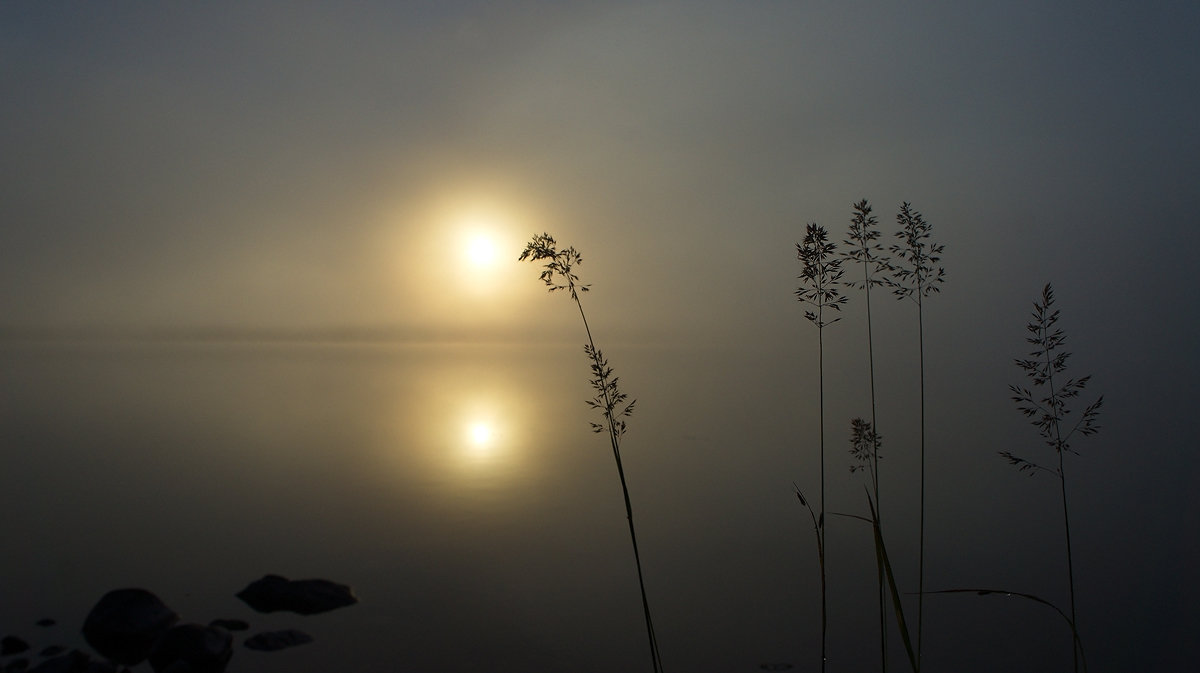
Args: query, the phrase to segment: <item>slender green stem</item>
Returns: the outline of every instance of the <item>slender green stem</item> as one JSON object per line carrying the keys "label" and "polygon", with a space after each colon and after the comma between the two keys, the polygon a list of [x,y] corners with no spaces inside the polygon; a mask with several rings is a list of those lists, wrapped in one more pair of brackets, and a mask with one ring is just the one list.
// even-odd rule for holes
{"label": "slender green stem", "polygon": [[821,556],[821,594],[822,628],[821,651],[821,668],[822,672],[826,671],[827,657],[827,582],[824,558],[825,528],[825,454],[824,431],[824,397],[823,374],[823,327],[820,322],[822,310],[818,307],[819,365],[819,435],[820,457],[820,523],[818,532]]}
{"label": "slender green stem", "polygon": [[925,530],[925,431],[925,375],[924,362],[922,298],[918,290],[917,297],[919,332],[920,408],[920,505],[918,582],[917,641],[917,656],[918,670],[922,661],[922,636],[923,628],[924,570]]}
{"label": "slender green stem", "polygon": [[[1060,452],[1060,482],[1063,504],[1063,511],[1065,531],[1069,588],[1069,604],[1072,624],[1077,624],[1073,568],[1073,559],[1065,479],[1065,474],[1062,474],[1062,456]],[[1076,647],[1073,647],[1074,670],[1078,672],[1079,662],[1079,656],[1078,639],[1076,634]]]}
{"label": "slender green stem", "polygon": [[[863,199],[853,205],[853,214],[850,221],[849,237],[845,242],[848,248],[842,255],[847,260],[859,263],[863,273],[861,281],[849,285],[861,287],[865,292],[870,402],[870,426],[874,439],[867,455],[863,456],[871,478],[869,496],[873,497],[877,508],[877,513],[881,515],[881,507],[878,464],[879,454],[876,393],[873,342],[873,327],[871,297],[871,286],[885,282],[874,279],[873,273],[890,268],[889,262],[882,254],[882,247],[874,242],[880,235],[876,228],[877,220],[871,213],[872,209],[867,200]],[[884,569],[880,564],[877,568],[877,579],[879,618],[880,662],[882,673],[887,672],[887,623]]]}
{"label": "slender green stem", "polygon": [[[821,588],[822,596],[825,597],[825,554],[822,534],[823,526],[823,519],[819,522],[817,517],[812,508],[802,494],[798,487],[794,486],[796,494],[801,503],[809,513],[812,522],[817,545],[818,558],[821,575]],[[824,601],[822,603],[822,621],[823,627],[826,623],[827,617],[827,610]],[[822,657],[822,668],[824,668],[825,659],[823,650]]]}
{"label": "slender green stem", "polygon": [[[616,406],[625,400],[626,396],[618,390],[616,377],[610,378],[612,371],[596,346],[579,295],[589,289],[587,285],[578,284],[579,278],[572,268],[582,262],[582,257],[572,246],[559,251],[553,237],[545,233],[534,236],[519,257],[519,262],[530,258],[534,261],[547,260],[539,277],[551,291],[567,290],[578,308],[588,340],[585,350],[592,361],[593,387],[599,393],[596,398],[587,402],[591,407],[602,409],[622,489],[640,589],[653,669],[655,673],[662,673],[663,669],[646,590],[634,523],[632,506],[620,452],[620,437],[625,429],[625,423],[617,418],[631,415],[635,401],[631,402],[616,414]],[[600,432],[603,425],[592,422],[594,432]]]}
{"label": "slender green stem", "polygon": [[[824,366],[823,349],[824,307],[840,312],[840,307],[846,300],[837,289],[843,274],[842,259],[832,258],[837,245],[828,242],[827,231],[813,222],[806,226],[806,234],[802,243],[797,245],[797,257],[803,264],[801,279],[804,283],[796,292],[798,299],[816,310],[806,310],[805,317],[818,327],[818,366],[820,482],[818,533],[822,557],[825,544],[825,460],[824,431]],[[821,573],[822,631],[821,646],[821,670],[825,671],[827,660],[827,599],[825,566],[822,562]],[[836,322],[836,318],[828,323]]]}
{"label": "slender green stem", "polygon": [[[1050,352],[1047,348],[1045,356],[1046,360],[1047,383],[1051,392],[1050,405],[1053,417],[1053,425],[1057,444],[1058,462],[1058,474],[1063,505],[1068,577],[1069,603],[1071,623],[1077,628],[1077,623],[1073,569],[1073,560],[1064,467],[1064,451],[1061,431],[1059,407],[1053,376],[1054,367],[1050,357]],[[1073,670],[1078,673],[1079,667],[1079,650],[1074,640],[1072,644],[1073,656]]]}
{"label": "slender green stem", "polygon": [[[873,333],[870,295],[871,283],[870,269],[865,261],[863,264],[868,340],[869,379],[872,429],[878,434],[875,377],[873,350]],[[881,672],[887,673],[887,632],[884,583],[884,570],[881,564],[877,564],[877,582],[880,626]],[[881,522],[882,507],[880,498],[878,464],[878,446],[876,441],[872,447],[871,457],[872,473],[872,483],[878,518]]]}
{"label": "slender green stem", "polygon": [[[613,406],[606,385],[600,386],[605,404],[605,413],[611,445],[622,489],[628,524],[637,572],[654,673],[661,673],[663,669],[644,580],[644,575],[637,541],[631,501],[621,458],[616,420],[612,415]],[[577,293],[574,297],[584,325],[593,359],[599,366],[598,353],[580,300]]]}
{"label": "slender green stem", "polygon": [[908,202],[903,202],[896,218],[902,229],[896,234],[904,243],[891,246],[891,250],[903,264],[891,267],[894,276],[891,283],[898,297],[915,299],[918,308],[919,374],[920,395],[919,404],[920,438],[919,443],[919,490],[920,494],[918,580],[918,603],[916,633],[916,662],[920,666],[923,641],[924,563],[926,508],[925,484],[926,468],[926,437],[925,380],[923,329],[923,299],[926,295],[938,292],[938,285],[944,280],[944,269],[938,266],[944,245],[924,242],[929,238],[931,228],[920,213],[912,209]]}

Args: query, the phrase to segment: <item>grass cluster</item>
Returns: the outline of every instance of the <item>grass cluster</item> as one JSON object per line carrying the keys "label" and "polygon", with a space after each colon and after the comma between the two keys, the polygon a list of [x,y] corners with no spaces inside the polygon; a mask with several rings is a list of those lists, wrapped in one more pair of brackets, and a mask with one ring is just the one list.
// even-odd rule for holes
{"label": "grass cluster", "polygon": [[[897,212],[894,242],[885,249],[877,220],[868,201],[853,203],[850,225],[840,250],[825,227],[810,222],[796,251],[801,270],[795,295],[816,330],[818,418],[815,448],[818,459],[818,494],[814,501],[797,486],[794,493],[812,522],[819,564],[821,608],[820,670],[828,665],[829,596],[826,574],[828,549],[826,496],[825,329],[841,321],[841,309],[850,300],[844,289],[859,290],[864,300],[869,409],[850,421],[850,474],[862,477],[867,515],[827,512],[869,525],[875,553],[880,671],[887,671],[891,625],[898,631],[908,666],[916,673],[922,669],[924,601],[928,595],[966,593],[1012,597],[1053,609],[1068,625],[1075,672],[1087,669],[1077,619],[1065,457],[1076,453],[1072,441],[1096,433],[1102,397],[1087,405],[1073,422],[1069,421],[1072,402],[1082,394],[1091,378],[1066,376],[1068,355],[1051,286],[1045,285],[1027,329],[1033,350],[1014,361],[1031,382],[1010,389],[1018,410],[1033,424],[1052,453],[1050,462],[1003,451],[999,454],[1019,471],[1031,475],[1046,473],[1056,476],[1061,494],[1068,609],[1030,593],[990,587],[927,590],[924,559],[926,544],[926,426],[924,316],[926,300],[938,293],[946,275],[940,263],[945,246],[932,241],[932,226],[906,201]],[[915,485],[920,504],[916,525],[917,572],[914,578],[898,578],[888,552],[888,541],[880,498],[882,437],[878,428],[872,290],[882,288],[914,307],[917,332],[915,355],[919,372],[914,391],[918,400],[917,475],[886,475]],[[657,673],[663,670],[639,554],[632,507],[621,456],[621,442],[636,404],[623,392],[609,362],[594,341],[580,297],[589,287],[581,283],[576,271],[583,258],[573,247],[560,249],[553,237],[542,233],[533,237],[519,259],[543,263],[540,278],[551,292],[566,291],[578,309],[588,340],[583,349],[591,372],[590,383],[596,395],[586,403],[599,414],[599,421],[590,423],[593,431],[608,436],[622,488],[646,625],[651,667]],[[906,618],[902,597],[915,596],[915,619]]]}

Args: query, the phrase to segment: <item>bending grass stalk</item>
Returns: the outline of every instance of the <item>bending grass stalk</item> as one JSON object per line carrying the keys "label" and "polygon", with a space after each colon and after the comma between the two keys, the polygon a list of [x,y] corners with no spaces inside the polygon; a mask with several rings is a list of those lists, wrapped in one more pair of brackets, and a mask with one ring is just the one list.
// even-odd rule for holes
{"label": "bending grass stalk", "polygon": [[1051,608],[1059,615],[1070,628],[1076,652],[1082,665],[1083,673],[1087,672],[1086,658],[1082,642],[1074,621],[1061,609],[1049,601],[1035,595],[1031,594],[1000,589],[982,588],[959,588],[926,592],[930,594],[947,594],[970,593],[982,596],[993,595],[1022,598]]}
{"label": "bending grass stalk", "polygon": [[547,233],[534,236],[520,256],[518,261],[537,261],[547,260],[539,277],[548,287],[548,291],[567,290],[579,311],[588,340],[584,350],[590,361],[590,368],[593,376],[590,383],[597,395],[587,402],[590,407],[601,411],[604,423],[591,423],[592,430],[597,433],[607,432],[613,453],[623,493],[646,625],[653,671],[660,673],[664,670],[653,624],[636,535],[632,507],[620,452],[620,440],[628,427],[623,419],[633,415],[636,399],[624,404],[629,397],[619,389],[619,377],[613,376],[613,371],[603,354],[595,345],[578,293],[589,291],[589,286],[579,283],[579,277],[574,271],[574,267],[582,263],[581,254],[572,247],[558,250],[555,239]]}
{"label": "bending grass stalk", "polygon": [[878,514],[868,488],[866,492],[867,500],[871,515],[870,519],[857,515],[834,513],[838,515],[866,522],[872,526],[876,555],[877,569],[885,576],[892,602],[894,614],[909,663],[913,673],[919,673],[919,663],[918,654],[914,649],[909,629],[904,613],[900,595],[881,530]]}
{"label": "bending grass stalk", "polygon": [[919,655],[914,650],[899,594],[894,574],[887,552],[877,512],[868,495],[868,503],[871,511],[873,534],[876,548],[877,564],[881,565],[884,571],[892,599],[896,620],[910,665],[914,673],[918,672],[920,668]]}
{"label": "bending grass stalk", "polygon": [[[824,519],[824,512],[818,517],[813,510],[797,485],[793,483],[794,490],[799,501],[806,509],[810,515],[812,522],[816,539],[821,580],[821,592],[823,598],[826,594],[825,554],[822,534]],[[822,603],[821,618],[823,639],[822,660],[822,669],[824,669],[826,654],[824,648],[824,635],[827,629],[827,607],[824,599]]]}

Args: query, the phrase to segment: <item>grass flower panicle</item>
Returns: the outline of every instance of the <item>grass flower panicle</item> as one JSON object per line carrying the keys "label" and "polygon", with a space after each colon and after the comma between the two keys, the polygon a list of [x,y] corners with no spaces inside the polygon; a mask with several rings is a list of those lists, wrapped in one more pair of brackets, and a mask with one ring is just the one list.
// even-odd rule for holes
{"label": "grass flower panicle", "polygon": [[1057,325],[1061,312],[1053,308],[1055,300],[1051,284],[1047,283],[1034,307],[1026,341],[1034,347],[1027,358],[1017,358],[1014,362],[1032,382],[1033,389],[1010,384],[1011,397],[1019,411],[1037,428],[1045,443],[1053,449],[1057,458],[1057,466],[1048,466],[1016,455],[1009,451],[999,451],[1000,455],[1020,471],[1031,476],[1043,471],[1055,475],[1059,481],[1062,503],[1067,569],[1070,620],[1072,627],[1072,647],[1075,670],[1079,670],[1082,646],[1078,635],[1070,522],[1064,463],[1065,453],[1077,453],[1070,447],[1074,436],[1091,436],[1099,431],[1098,418],[1103,396],[1088,404],[1073,424],[1067,424],[1067,417],[1071,412],[1069,401],[1080,396],[1091,377],[1066,378],[1067,363],[1070,353],[1061,349],[1065,344],[1065,334]]}
{"label": "grass flower panicle", "polygon": [[842,259],[835,254],[837,246],[829,241],[827,229],[811,222],[806,229],[806,234],[801,243],[797,245],[797,257],[802,265],[800,280],[802,285],[794,292],[798,300],[812,308],[805,309],[805,317],[818,328],[819,431],[820,471],[819,513],[816,522],[820,560],[822,606],[821,671],[825,670],[827,659],[827,616],[826,573],[824,560],[825,546],[825,462],[824,439],[824,385],[823,328],[836,322],[841,318],[826,319],[825,309],[839,311],[847,299],[840,291],[841,279],[844,274]]}
{"label": "grass flower panicle", "polygon": [[[869,424],[872,429],[877,428],[877,413],[874,358],[871,288],[887,284],[887,273],[891,268],[888,256],[879,242],[881,234],[878,228],[878,222],[867,199],[854,203],[848,236],[844,241],[845,250],[842,254],[847,262],[860,264],[863,274],[861,280],[847,281],[847,286],[863,290],[866,311],[868,370],[871,414]],[[881,568],[877,578],[877,591],[879,622],[881,672],[887,673],[887,638],[885,578]],[[878,455],[877,450],[869,455],[871,476],[871,487],[877,513],[882,516],[879,482]]]}
{"label": "grass flower panicle", "polygon": [[636,400],[626,401],[629,397],[619,389],[619,381],[601,350],[596,347],[579,295],[589,290],[589,286],[582,283],[574,268],[582,264],[582,255],[572,247],[559,249],[554,238],[546,232],[533,237],[519,257],[519,261],[545,261],[539,277],[547,286],[549,292],[566,290],[578,308],[587,336],[587,342],[584,346],[592,376],[589,382],[596,394],[587,404],[601,413],[602,423],[590,422],[591,428],[595,433],[607,433],[621,484],[634,557],[636,565],[653,671],[661,673],[663,668],[644,580],[634,523],[633,510],[621,457],[620,442],[627,429],[626,419],[633,414]]}
{"label": "grass flower panicle", "polygon": [[940,292],[939,285],[944,282],[945,272],[939,265],[944,245],[930,242],[932,227],[908,202],[903,202],[896,219],[900,229],[895,235],[900,241],[889,248],[896,261],[888,266],[891,274],[888,284],[899,299],[913,299],[917,305],[920,385],[920,431],[919,452],[920,474],[919,481],[920,501],[918,555],[918,585],[916,631],[916,647],[918,668],[921,661],[923,626],[925,526],[925,427],[925,379],[923,325],[923,305],[925,297]]}

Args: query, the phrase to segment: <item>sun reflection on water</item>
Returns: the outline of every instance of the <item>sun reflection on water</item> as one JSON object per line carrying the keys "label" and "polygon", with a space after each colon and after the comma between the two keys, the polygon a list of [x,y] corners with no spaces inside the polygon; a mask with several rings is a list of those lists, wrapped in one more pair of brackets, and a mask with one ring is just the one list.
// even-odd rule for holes
{"label": "sun reflection on water", "polygon": [[543,475],[545,467],[535,458],[546,440],[545,433],[534,438],[531,434],[538,425],[538,389],[530,368],[515,364],[506,350],[484,347],[477,350],[458,346],[431,355],[416,377],[411,369],[398,388],[389,421],[388,460],[393,467],[437,499],[445,497],[457,503],[515,497]]}
{"label": "sun reflection on water", "polygon": [[499,420],[500,415],[495,412],[498,403],[484,395],[473,397],[471,402],[465,405],[458,426],[461,430],[458,452],[466,461],[477,465],[483,462],[508,461],[515,460],[510,443],[505,441],[508,437],[503,423]]}

